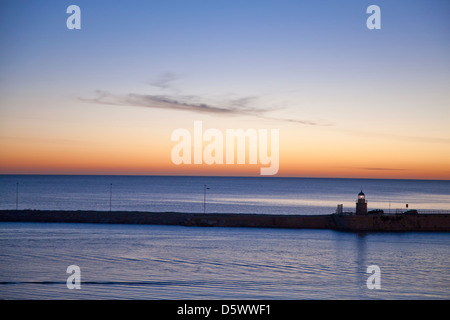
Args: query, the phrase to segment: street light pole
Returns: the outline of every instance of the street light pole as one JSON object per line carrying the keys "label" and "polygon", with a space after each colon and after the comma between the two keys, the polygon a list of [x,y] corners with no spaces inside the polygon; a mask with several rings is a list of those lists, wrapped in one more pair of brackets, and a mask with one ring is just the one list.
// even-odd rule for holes
{"label": "street light pole", "polygon": [[110,211],[111,213],[112,203],[112,182],[110,185],[110,204],[109,202],[110,206]]}
{"label": "street light pole", "polygon": [[204,215],[206,212],[206,190],[211,188],[207,188],[206,184],[204,184]]}
{"label": "street light pole", "polygon": [[18,210],[18,192],[19,184],[17,181],[16,186],[16,210]]}

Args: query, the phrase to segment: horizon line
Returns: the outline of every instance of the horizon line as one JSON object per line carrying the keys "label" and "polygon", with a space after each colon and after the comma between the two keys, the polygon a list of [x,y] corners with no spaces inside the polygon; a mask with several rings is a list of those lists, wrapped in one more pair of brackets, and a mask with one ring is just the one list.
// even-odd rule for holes
{"label": "horizon line", "polygon": [[375,180],[411,180],[434,181],[450,181],[450,179],[416,178],[390,178],[356,177],[327,177],[305,176],[286,176],[276,175],[272,176],[252,175],[201,175],[195,174],[191,175],[159,174],[107,174],[85,173],[16,173],[0,173],[0,176],[96,176],[100,177],[113,176],[121,177],[119,176],[140,177],[187,177],[210,178],[279,178],[306,179],[330,179]]}

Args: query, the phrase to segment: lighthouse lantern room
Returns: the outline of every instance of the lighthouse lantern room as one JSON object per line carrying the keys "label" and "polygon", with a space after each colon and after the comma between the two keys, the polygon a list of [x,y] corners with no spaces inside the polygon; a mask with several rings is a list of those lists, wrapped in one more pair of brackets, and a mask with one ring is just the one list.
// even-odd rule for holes
{"label": "lighthouse lantern room", "polygon": [[356,214],[359,215],[367,215],[367,203],[365,199],[365,195],[362,190],[361,191],[358,195],[358,198],[356,204]]}

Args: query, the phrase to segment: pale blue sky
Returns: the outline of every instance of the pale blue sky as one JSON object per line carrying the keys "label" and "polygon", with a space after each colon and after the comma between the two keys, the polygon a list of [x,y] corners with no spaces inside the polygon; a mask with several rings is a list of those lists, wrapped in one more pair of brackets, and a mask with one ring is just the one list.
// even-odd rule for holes
{"label": "pale blue sky", "polygon": [[[450,141],[450,18],[450,2],[446,0],[393,1],[379,0],[308,1],[292,0],[187,0],[109,1],[101,0],[43,1],[3,0],[0,5],[0,136],[37,136],[48,129],[51,120],[55,127],[72,128],[70,139],[75,139],[78,131],[82,141],[89,140],[84,134],[99,124],[111,129],[122,121],[131,127],[145,118],[144,111],[135,111],[128,94],[138,95],[141,103],[172,102],[189,106],[202,104],[216,108],[225,108],[251,110],[255,122],[269,123],[274,119],[291,119],[289,134],[314,136],[318,131],[296,131],[311,123],[322,126],[325,131],[335,130],[353,135],[364,134],[368,136],[379,134],[382,139],[401,138],[443,142]],[[149,107],[147,113],[150,117],[145,123],[150,126],[161,126],[176,122],[169,131],[186,121],[206,119],[229,126],[249,117],[225,117],[212,112],[184,111]],[[66,7],[76,3],[81,9],[81,30],[67,30],[66,25]],[[368,30],[366,26],[366,8],[373,3],[381,8],[381,30]],[[46,135],[66,135],[63,130],[55,129]],[[25,133],[23,128],[35,127],[36,132]]]}
{"label": "pale blue sky", "polygon": [[[309,81],[326,83],[336,81],[360,86],[365,79],[371,79],[375,84],[401,81],[415,83],[420,82],[419,76],[429,78],[420,85],[438,84],[449,79],[450,25],[448,17],[450,6],[449,1],[290,1],[260,0],[232,1],[228,0],[86,1],[2,1],[0,36],[2,43],[1,65],[2,69],[1,82],[13,90],[15,86],[35,88],[38,81],[44,90],[59,87],[62,91],[98,89],[113,90],[130,87],[135,83],[150,81],[159,75],[169,72],[179,75],[195,90],[223,92],[237,90],[259,93],[280,86],[294,89]],[[82,30],[70,31],[65,28],[66,15],[65,10],[69,4],[78,4],[82,11]],[[382,30],[370,31],[365,26],[367,6],[374,3],[382,8]]]}

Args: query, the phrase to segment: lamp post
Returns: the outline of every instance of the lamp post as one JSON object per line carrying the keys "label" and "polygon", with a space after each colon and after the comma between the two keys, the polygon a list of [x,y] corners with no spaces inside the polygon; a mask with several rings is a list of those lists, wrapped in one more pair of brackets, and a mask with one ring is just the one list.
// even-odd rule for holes
{"label": "lamp post", "polygon": [[112,183],[110,183],[110,195],[109,208],[110,206],[109,210],[110,209],[109,211],[111,212],[112,206]]}
{"label": "lamp post", "polygon": [[16,210],[18,210],[18,202],[19,196],[18,194],[19,184],[17,181],[16,186]]}
{"label": "lamp post", "polygon": [[204,185],[204,207],[203,205],[204,209],[204,215],[206,212],[206,190],[209,189],[210,189],[205,183]]}

